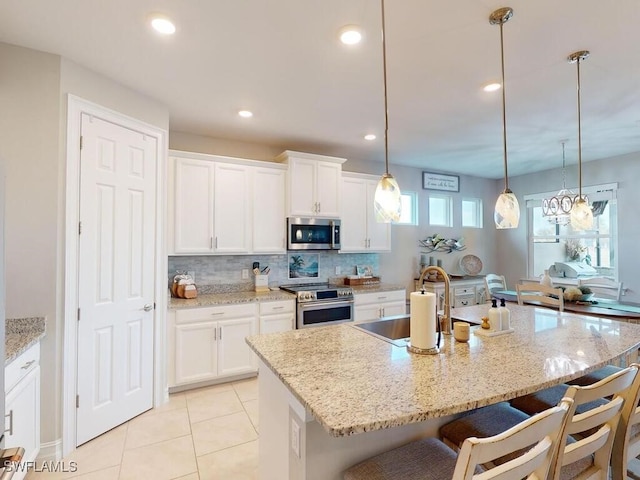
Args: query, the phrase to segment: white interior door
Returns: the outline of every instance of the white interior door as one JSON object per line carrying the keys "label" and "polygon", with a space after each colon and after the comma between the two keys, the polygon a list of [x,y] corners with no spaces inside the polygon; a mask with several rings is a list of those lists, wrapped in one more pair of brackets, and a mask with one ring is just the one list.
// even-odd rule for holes
{"label": "white interior door", "polygon": [[156,138],[82,113],[81,126],[82,143],[80,173],[80,215],[78,273],[79,317],[77,343],[77,394],[76,443],[79,445],[153,407],[154,278],[156,194]]}

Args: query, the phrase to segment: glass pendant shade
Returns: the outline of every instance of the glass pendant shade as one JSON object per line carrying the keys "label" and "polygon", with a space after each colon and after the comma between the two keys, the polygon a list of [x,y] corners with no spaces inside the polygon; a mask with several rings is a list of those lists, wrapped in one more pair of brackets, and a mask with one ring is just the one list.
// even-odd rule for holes
{"label": "glass pendant shade", "polygon": [[571,211],[571,225],[573,229],[577,231],[590,230],[593,225],[593,213],[588,201],[583,198],[580,198],[575,202]]}
{"label": "glass pendant shade", "polygon": [[494,221],[497,229],[504,229],[517,228],[519,223],[520,213],[520,209],[518,201],[514,193],[510,190],[506,190],[501,193],[496,202],[494,212]]}
{"label": "glass pendant shade", "polygon": [[376,222],[381,223],[386,223],[397,222],[400,220],[401,208],[401,192],[398,183],[392,175],[385,173],[381,178],[375,190],[374,203],[374,207]]}

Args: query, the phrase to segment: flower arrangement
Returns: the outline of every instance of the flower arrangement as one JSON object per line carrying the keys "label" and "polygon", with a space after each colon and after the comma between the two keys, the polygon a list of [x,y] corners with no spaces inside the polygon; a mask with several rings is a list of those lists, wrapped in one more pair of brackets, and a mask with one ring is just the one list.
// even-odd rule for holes
{"label": "flower arrangement", "polygon": [[580,260],[581,255],[587,252],[586,246],[582,245],[580,241],[572,239],[568,239],[565,243],[565,250],[567,258],[571,260]]}

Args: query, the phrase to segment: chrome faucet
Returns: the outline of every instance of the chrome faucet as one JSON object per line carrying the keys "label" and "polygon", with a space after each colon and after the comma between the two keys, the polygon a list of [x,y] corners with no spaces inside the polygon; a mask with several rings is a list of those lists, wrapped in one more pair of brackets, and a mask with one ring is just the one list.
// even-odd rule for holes
{"label": "chrome faucet", "polygon": [[434,271],[440,273],[444,279],[445,287],[444,298],[443,313],[439,320],[440,322],[441,330],[443,334],[451,334],[451,319],[450,296],[450,280],[448,275],[443,268],[436,266],[426,266],[421,273],[418,283],[420,289],[424,289],[423,282],[427,273]]}

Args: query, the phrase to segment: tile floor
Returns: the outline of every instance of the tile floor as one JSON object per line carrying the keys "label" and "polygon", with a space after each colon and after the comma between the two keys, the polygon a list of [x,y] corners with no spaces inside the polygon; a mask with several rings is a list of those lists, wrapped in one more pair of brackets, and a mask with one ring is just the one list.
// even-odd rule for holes
{"label": "tile floor", "polygon": [[68,465],[73,460],[78,465],[75,473],[29,473],[27,480],[48,480],[72,478],[76,480],[254,480],[258,478],[258,397],[257,378],[240,381],[172,394],[168,403],[147,412],[81,446],[63,461]]}

